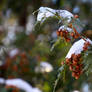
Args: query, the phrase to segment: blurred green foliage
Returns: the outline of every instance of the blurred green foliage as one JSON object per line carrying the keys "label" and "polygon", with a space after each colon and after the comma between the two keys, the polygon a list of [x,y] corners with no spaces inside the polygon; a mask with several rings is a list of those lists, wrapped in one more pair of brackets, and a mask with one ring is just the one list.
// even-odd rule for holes
{"label": "blurred green foliage", "polygon": [[[71,44],[67,44],[63,41],[59,40],[61,41],[56,45],[52,51],[50,51],[53,44],[60,38],[54,38],[52,37],[52,33],[56,31],[58,28],[57,20],[55,18],[55,22],[51,22],[48,20],[50,22],[47,22],[42,25],[38,23],[33,30],[28,36],[26,33],[26,29],[27,19],[30,14],[31,14],[40,7],[43,6],[52,7],[50,8],[59,9],[65,9],[71,11],[69,12],[73,12],[73,10],[77,5],[80,9],[80,11],[76,14],[79,14],[80,20],[82,20],[85,24],[84,32],[90,29],[92,34],[92,3],[83,3],[82,0],[70,0],[72,1],[66,0],[56,0],[56,2],[53,2],[53,0],[1,0],[0,3],[0,26],[3,26],[4,24],[4,18],[7,17],[7,12],[9,8],[11,11],[10,19],[12,18],[11,16],[14,16],[18,21],[18,25],[23,28],[22,33],[19,29],[18,32],[16,34],[16,40],[9,46],[12,46],[17,48],[21,51],[19,52],[25,52],[29,63],[29,70],[31,71],[22,74],[12,70],[12,66],[10,66],[7,70],[7,66],[1,66],[0,69],[0,77],[6,78],[7,79],[8,78],[10,74],[15,78],[21,78],[25,80],[31,84],[33,86],[39,87],[43,92],[52,92],[54,84],[54,82],[56,78],[58,69],[61,65],[61,61],[63,61],[68,51],[71,46]],[[76,89],[81,90],[82,84],[85,83],[92,83],[91,79],[92,75],[90,74],[88,78],[85,74],[81,76],[79,80],[76,80],[72,78],[70,72],[68,72],[68,69],[66,69],[64,79],[62,78],[59,80],[58,85],[56,88],[56,92],[71,92],[71,91]],[[54,68],[52,72],[48,73],[36,73],[35,71],[35,67],[40,65],[41,61],[42,62],[45,61],[46,61],[50,63],[53,67]],[[0,41],[2,44],[2,40],[7,33],[8,32],[4,32],[5,29],[1,28],[3,29],[0,28]],[[15,57],[18,59],[13,59],[12,62],[19,62],[17,63],[12,63],[18,66],[21,61],[21,57],[20,59],[18,55],[17,57]],[[11,91],[6,89],[4,85],[3,84],[0,88],[0,92],[13,92]],[[8,57],[8,56],[4,58],[4,63]],[[40,38],[39,40],[39,36],[42,36],[41,40]],[[37,13],[34,15],[36,18]],[[90,34],[87,36],[90,37]],[[86,59],[89,61],[89,58]],[[90,60],[90,64],[91,62],[92,60]],[[24,68],[26,67],[25,65]],[[18,91],[21,92],[23,91]]]}

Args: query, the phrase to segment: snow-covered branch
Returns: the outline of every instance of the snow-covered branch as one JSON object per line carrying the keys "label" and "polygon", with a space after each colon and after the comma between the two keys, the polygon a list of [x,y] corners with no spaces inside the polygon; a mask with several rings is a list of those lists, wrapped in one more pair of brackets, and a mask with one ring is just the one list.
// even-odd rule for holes
{"label": "snow-covered branch", "polygon": [[5,80],[4,78],[0,78],[0,84],[4,84],[8,86],[14,86],[25,91],[26,92],[43,92],[37,88],[32,87],[30,84],[25,81],[21,79],[9,79]]}
{"label": "snow-covered branch", "polygon": [[66,22],[70,22],[73,16],[74,15],[66,10],[57,10],[46,7],[40,7],[39,10],[37,17],[37,21],[44,21],[46,18],[56,16],[57,18],[56,14],[57,15],[62,19],[64,19],[68,21]]}
{"label": "snow-covered branch", "polygon": [[72,53],[73,54],[77,54],[76,55],[81,53],[83,50],[84,44],[86,41],[90,43],[91,45],[92,43],[92,41],[91,40],[87,38],[86,40],[82,39],[79,40],[73,44],[68,53],[66,56],[66,58],[71,58]]}

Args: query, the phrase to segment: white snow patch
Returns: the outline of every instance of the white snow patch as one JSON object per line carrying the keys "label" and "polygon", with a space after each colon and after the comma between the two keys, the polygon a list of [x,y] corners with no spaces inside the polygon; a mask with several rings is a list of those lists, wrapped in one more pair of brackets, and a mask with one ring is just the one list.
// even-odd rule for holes
{"label": "white snow patch", "polygon": [[56,10],[56,12],[62,17],[60,18],[67,19],[67,22],[70,22],[73,16],[73,14],[66,10]]}
{"label": "white snow patch", "polygon": [[27,20],[26,29],[26,34],[29,35],[32,31],[34,27],[34,24],[35,20],[34,16],[30,15]]}
{"label": "white snow patch", "polygon": [[75,6],[73,10],[73,13],[79,13],[80,11],[80,7],[79,6]]}
{"label": "white snow patch", "polygon": [[12,58],[13,57],[19,53],[19,50],[16,48],[14,49],[9,52],[9,56]]}
{"label": "white snow patch", "polygon": [[[86,40],[81,39],[79,40],[73,44],[68,53],[66,56],[66,58],[71,58],[72,53],[73,54],[77,54],[76,55],[81,53],[83,50],[84,45],[85,41]],[[92,43],[92,41],[91,40],[87,38],[86,41],[88,41],[91,45]]]}
{"label": "white snow patch", "polygon": [[21,79],[16,78],[18,79],[8,79],[6,80],[2,78],[0,78],[0,84],[3,84],[4,83],[9,86],[14,86],[25,91],[26,92],[43,92],[37,88],[33,88],[30,84],[25,81]]}
{"label": "white snow patch", "polygon": [[46,18],[56,16],[55,14],[57,14],[62,18],[67,20],[67,22],[70,22],[72,17],[73,17],[73,14],[69,12],[66,10],[57,10],[46,7],[40,7],[39,10],[37,17],[37,21],[44,21]]}
{"label": "white snow patch", "polygon": [[56,11],[53,9],[46,7],[40,7],[39,10],[37,18],[37,21],[42,21],[43,18],[44,20],[49,17],[55,16]]}
{"label": "white snow patch", "polygon": [[61,31],[66,30],[69,32],[72,32],[73,31],[72,28],[70,28],[64,25],[60,26],[60,27],[58,31],[63,30]]}
{"label": "white snow patch", "polygon": [[0,84],[4,84],[5,80],[6,79],[0,78]]}
{"label": "white snow patch", "polygon": [[46,62],[44,62],[44,61],[40,63],[40,66],[37,66],[35,69],[36,72],[43,72],[41,73],[47,72],[51,72],[53,69],[52,65],[50,63]]}

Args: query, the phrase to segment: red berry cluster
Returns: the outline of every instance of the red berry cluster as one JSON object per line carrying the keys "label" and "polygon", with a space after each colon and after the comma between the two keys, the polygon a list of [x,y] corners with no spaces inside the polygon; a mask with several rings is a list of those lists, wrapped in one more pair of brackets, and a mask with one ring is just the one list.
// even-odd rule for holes
{"label": "red berry cluster", "polygon": [[88,47],[90,44],[87,40],[84,44],[83,50],[85,51],[88,50]]}
{"label": "red berry cluster", "polygon": [[74,28],[72,24],[69,24],[69,27],[72,28],[73,28],[73,32],[70,33],[70,37],[71,36],[75,39],[80,37],[80,35],[77,31],[75,27]]}
{"label": "red berry cluster", "polygon": [[6,60],[5,64],[1,66],[0,65],[0,69],[7,73],[7,72],[11,72],[11,73],[6,76],[10,79],[15,78],[16,78],[15,74],[14,76],[12,72],[15,72],[17,75],[21,75],[22,77],[22,74],[27,73],[30,71],[30,66],[28,58],[25,52],[23,52],[18,54],[14,57],[12,59],[11,57],[7,57]]}
{"label": "red berry cluster", "polygon": [[69,26],[71,28],[73,28],[73,32],[68,32],[68,30],[62,30],[62,29],[57,31],[57,35],[62,37],[67,41],[65,42],[70,42],[71,38],[71,37],[75,39],[80,37],[80,35],[77,31],[72,25],[71,23]]}
{"label": "red berry cluster", "polygon": [[72,38],[76,39],[80,37],[80,36],[76,29],[74,28],[73,27],[74,32],[72,32],[71,31],[70,36],[72,36]]}
{"label": "red berry cluster", "polygon": [[71,58],[66,58],[66,63],[69,67],[69,70],[72,71],[72,77],[75,77],[75,79],[78,79],[82,73],[83,64],[81,64],[82,59],[81,54],[76,54],[78,55],[72,54]]}
{"label": "red berry cluster", "polygon": [[63,38],[67,41],[65,42],[69,42],[71,39],[69,37],[69,32],[66,30],[58,30],[57,33],[58,36],[65,37]]}

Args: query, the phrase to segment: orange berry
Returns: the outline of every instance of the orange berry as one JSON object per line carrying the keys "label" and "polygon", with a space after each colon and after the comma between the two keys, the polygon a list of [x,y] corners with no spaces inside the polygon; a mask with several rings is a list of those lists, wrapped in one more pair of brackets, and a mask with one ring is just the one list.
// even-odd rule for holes
{"label": "orange berry", "polygon": [[12,75],[10,75],[9,74],[8,79],[11,79],[16,78]]}
{"label": "orange berry", "polygon": [[76,67],[76,70],[79,70],[80,68],[78,65],[74,67]]}
{"label": "orange berry", "polygon": [[57,33],[57,36],[60,36],[60,31],[55,32]]}
{"label": "orange berry", "polygon": [[75,35],[74,34],[74,38],[76,39],[80,36]]}
{"label": "orange berry", "polygon": [[77,61],[73,60],[73,64],[74,66],[77,65]]}
{"label": "orange berry", "polygon": [[77,61],[78,59],[77,55],[74,55],[73,60]]}
{"label": "orange berry", "polygon": [[63,32],[61,30],[60,35],[62,38],[63,36]]}
{"label": "orange berry", "polygon": [[80,58],[81,56],[81,54],[78,54],[77,57]]}
{"label": "orange berry", "polygon": [[75,77],[76,74],[74,73],[76,72],[72,72],[72,77]]}
{"label": "orange berry", "polygon": [[23,72],[28,72],[29,70],[30,69],[25,67],[23,68],[22,69]]}
{"label": "orange berry", "polygon": [[74,70],[73,69],[73,67],[71,66],[69,66],[70,71]]}
{"label": "orange berry", "polygon": [[74,54],[73,53],[71,57],[74,57],[76,55]]}
{"label": "orange berry", "polygon": [[77,75],[76,74],[75,79],[79,79],[79,76]]}
{"label": "orange berry", "polygon": [[69,24],[69,27],[72,28],[72,24]]}
{"label": "orange berry", "polygon": [[19,55],[23,58],[26,58],[26,54],[27,53],[23,52]]}
{"label": "orange berry", "polygon": [[87,47],[83,47],[84,52],[85,51],[89,49]]}
{"label": "orange berry", "polygon": [[70,42],[71,39],[67,38],[66,41],[66,42]]}
{"label": "orange berry", "polygon": [[14,65],[13,68],[13,70],[17,72],[18,70],[18,69],[17,65]]}
{"label": "orange berry", "polygon": [[71,35],[73,38],[74,36],[74,32],[71,32],[70,36]]}
{"label": "orange berry", "polygon": [[80,67],[83,67],[83,64],[79,64]]}
{"label": "orange berry", "polygon": [[75,18],[79,18],[79,16],[78,15],[74,15]]}
{"label": "orange berry", "polygon": [[66,58],[66,64],[69,64],[70,60],[69,58]]}
{"label": "orange berry", "polygon": [[68,31],[65,30],[64,33],[67,34],[68,34]]}

